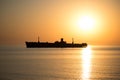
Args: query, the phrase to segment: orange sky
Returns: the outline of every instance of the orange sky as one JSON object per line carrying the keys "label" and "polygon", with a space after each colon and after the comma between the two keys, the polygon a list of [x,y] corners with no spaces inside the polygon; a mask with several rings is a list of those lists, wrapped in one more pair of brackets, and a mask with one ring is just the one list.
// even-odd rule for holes
{"label": "orange sky", "polygon": [[[10,45],[14,44],[19,45],[24,45],[25,40],[26,41],[37,41],[37,37],[40,36],[40,40],[43,41],[53,42],[60,39],[62,36],[67,42],[71,42],[71,39],[74,38],[76,43],[77,42],[85,42],[92,45],[92,44],[101,45],[120,45],[120,0],[24,0],[0,0],[0,45]],[[82,30],[78,24],[77,26],[77,23],[80,19],[82,16],[86,16],[86,15],[94,19],[94,23],[95,25],[89,29]]]}

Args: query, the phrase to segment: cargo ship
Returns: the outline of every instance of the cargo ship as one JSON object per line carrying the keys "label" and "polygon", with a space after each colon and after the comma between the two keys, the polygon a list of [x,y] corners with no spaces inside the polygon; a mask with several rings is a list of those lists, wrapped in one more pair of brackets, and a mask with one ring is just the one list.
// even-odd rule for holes
{"label": "cargo ship", "polygon": [[39,40],[39,36],[38,38],[38,42],[30,42],[26,41],[25,44],[26,44],[26,48],[83,48],[87,47],[87,43],[83,43],[79,44],[80,43],[74,43],[74,41],[72,38],[72,43],[68,43],[65,41],[64,40],[62,37],[60,41],[55,41],[54,43],[44,42],[40,42]]}

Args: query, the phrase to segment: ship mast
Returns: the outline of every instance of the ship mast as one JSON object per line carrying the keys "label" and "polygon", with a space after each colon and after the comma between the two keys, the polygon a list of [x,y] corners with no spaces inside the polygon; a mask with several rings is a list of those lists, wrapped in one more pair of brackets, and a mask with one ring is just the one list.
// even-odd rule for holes
{"label": "ship mast", "polygon": [[38,38],[38,44],[40,42],[39,39],[39,35]]}
{"label": "ship mast", "polygon": [[74,44],[74,38],[72,38],[72,44]]}

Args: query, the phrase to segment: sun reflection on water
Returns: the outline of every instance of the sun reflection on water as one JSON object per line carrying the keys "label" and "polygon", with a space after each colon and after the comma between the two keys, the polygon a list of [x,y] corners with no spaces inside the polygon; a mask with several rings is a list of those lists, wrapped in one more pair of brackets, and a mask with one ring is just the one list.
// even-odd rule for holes
{"label": "sun reflection on water", "polygon": [[92,51],[90,46],[88,46],[88,47],[83,49],[82,52],[82,73],[83,71],[82,76],[82,80],[89,80],[90,78],[91,67],[91,63]]}

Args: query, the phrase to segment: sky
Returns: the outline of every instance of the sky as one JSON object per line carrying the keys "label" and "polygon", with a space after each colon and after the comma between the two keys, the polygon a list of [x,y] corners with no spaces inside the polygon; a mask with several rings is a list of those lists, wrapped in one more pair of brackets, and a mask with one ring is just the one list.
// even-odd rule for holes
{"label": "sky", "polygon": [[46,42],[53,42],[62,38],[69,43],[72,42],[72,37],[76,43],[80,43],[85,42],[91,45],[120,45],[120,0],[0,0],[0,45],[24,45],[25,41],[37,41],[38,36],[40,37],[40,41]]}

